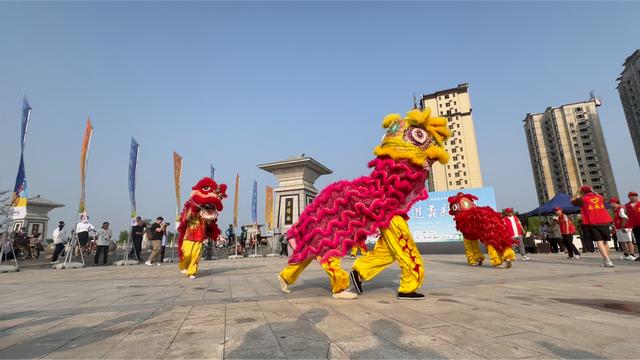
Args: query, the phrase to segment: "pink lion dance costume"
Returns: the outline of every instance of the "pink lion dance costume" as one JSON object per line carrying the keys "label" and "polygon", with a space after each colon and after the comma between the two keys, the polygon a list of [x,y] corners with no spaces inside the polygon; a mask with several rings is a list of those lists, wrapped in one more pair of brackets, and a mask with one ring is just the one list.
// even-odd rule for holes
{"label": "pink lion dance costume", "polygon": [[354,247],[366,248],[365,241],[368,236],[381,234],[373,251],[355,261],[351,275],[356,291],[362,293],[361,281],[370,280],[386,267],[397,260],[402,270],[402,277],[398,292],[399,298],[421,298],[425,296],[414,292],[422,285],[424,274],[422,259],[407,225],[407,214],[414,203],[427,198],[425,185],[431,165],[436,161],[446,163],[449,157],[443,147],[443,142],[449,135],[445,118],[430,117],[430,110],[421,111],[414,108],[403,118],[398,114],[390,114],[382,121],[386,132],[381,144],[374,149],[376,158],[367,165],[373,169],[370,175],[361,177],[351,181],[339,181],[325,188],[304,211],[297,222],[287,233],[288,238],[294,238],[297,244],[287,266],[280,274],[279,279],[282,291],[289,292],[289,287],[314,258],[318,259],[330,279],[334,298],[352,299],[358,296],[349,290],[349,274],[340,267],[341,258]]}
{"label": "pink lion dance costume", "polygon": [[484,260],[484,255],[480,252],[478,241],[481,241],[486,246],[490,259],[491,265],[510,268],[516,257],[512,247],[516,242],[509,233],[500,213],[487,206],[481,207],[476,206],[474,201],[479,199],[476,196],[460,192],[455,196],[449,197],[448,201],[450,205],[450,209],[449,213],[453,216],[456,224],[456,228],[461,232],[464,238],[464,246],[468,264],[472,266],[480,266]]}

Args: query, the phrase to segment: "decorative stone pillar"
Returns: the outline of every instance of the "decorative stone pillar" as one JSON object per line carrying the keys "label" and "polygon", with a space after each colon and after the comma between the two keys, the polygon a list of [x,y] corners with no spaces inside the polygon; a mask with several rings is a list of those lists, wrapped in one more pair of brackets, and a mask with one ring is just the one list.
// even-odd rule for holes
{"label": "decorative stone pillar", "polygon": [[308,157],[298,157],[282,161],[258,165],[259,168],[273,174],[278,179],[278,185],[274,190],[275,221],[276,233],[286,232],[292,225],[296,223],[304,208],[310,204],[315,198],[319,191],[315,188],[314,183],[318,177],[332,173],[332,171],[312,158]]}

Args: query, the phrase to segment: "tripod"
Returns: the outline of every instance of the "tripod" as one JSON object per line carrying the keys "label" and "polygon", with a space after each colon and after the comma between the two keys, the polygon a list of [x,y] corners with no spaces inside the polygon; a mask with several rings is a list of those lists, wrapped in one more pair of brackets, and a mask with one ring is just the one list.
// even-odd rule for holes
{"label": "tripod", "polygon": [[233,241],[234,250],[235,254],[233,255],[228,256],[229,259],[237,259],[245,257],[242,255],[238,255],[238,242],[237,237],[234,236],[234,243]]}
{"label": "tripod", "polygon": [[[8,227],[5,231],[0,240],[0,272],[4,273],[11,272],[15,272],[19,271],[16,255],[14,250],[13,243],[9,238],[9,234]],[[11,251],[15,265],[10,265],[8,259],[6,259],[10,253],[8,251],[4,251],[8,248],[6,247],[10,247]],[[3,264],[6,260],[7,264]]]}
{"label": "tripod", "polygon": [[[133,242],[132,235],[130,231],[128,237],[126,244],[123,245],[124,254],[123,255],[123,259],[119,261],[114,262],[114,265],[118,266],[131,265],[137,265],[140,261],[140,257],[136,248]],[[132,248],[135,256],[135,260],[130,259],[130,254]]]}
{"label": "tripod", "polygon": [[[65,249],[65,260],[61,263],[55,264],[51,267],[54,269],[84,268],[85,264],[83,255],[82,250],[80,246],[77,234],[75,231],[72,231],[71,239]],[[76,247],[80,255],[79,255],[81,262],[76,261],[77,256],[75,254]]]}
{"label": "tripod", "polygon": [[254,235],[255,242],[254,245],[254,254],[249,255],[248,257],[250,258],[254,258],[263,257],[261,250],[259,255],[258,252],[258,250],[260,247],[261,246],[260,241],[261,238],[260,233],[258,233]]}

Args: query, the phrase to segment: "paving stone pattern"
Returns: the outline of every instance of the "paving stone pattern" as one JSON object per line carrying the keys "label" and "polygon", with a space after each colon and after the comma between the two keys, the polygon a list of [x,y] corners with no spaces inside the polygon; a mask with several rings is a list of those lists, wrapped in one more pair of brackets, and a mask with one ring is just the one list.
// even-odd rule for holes
{"label": "paving stone pattern", "polygon": [[[400,301],[395,298],[400,269],[393,265],[370,283],[364,283],[365,293],[357,300],[334,300],[330,296],[328,279],[317,264],[310,265],[287,295],[280,292],[276,276],[287,261],[281,258],[204,261],[201,275],[193,281],[179,274],[175,265],[114,267],[105,266],[66,270],[28,268],[16,273],[0,274],[0,359],[23,358],[80,359],[272,359],[385,359],[436,358],[546,359],[550,358],[603,359],[640,358],[640,263],[617,261],[615,269],[601,268],[598,256],[588,254],[581,260],[565,260],[558,254],[534,256],[532,262],[517,262],[511,270],[467,267],[461,255],[425,255],[426,280],[422,290],[429,296],[423,301]],[[353,260],[345,259],[342,266],[349,270]]]}

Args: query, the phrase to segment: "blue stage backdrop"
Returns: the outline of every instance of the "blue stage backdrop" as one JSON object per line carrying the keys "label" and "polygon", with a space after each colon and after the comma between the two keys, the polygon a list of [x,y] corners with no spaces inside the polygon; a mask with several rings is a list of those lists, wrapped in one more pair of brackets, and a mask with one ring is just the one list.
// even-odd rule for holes
{"label": "blue stage backdrop", "polygon": [[496,210],[495,192],[493,187],[485,187],[480,188],[428,193],[430,194],[427,200],[418,202],[413,206],[409,214],[410,218],[408,222],[416,243],[449,242],[453,242],[462,241],[462,235],[456,230],[453,218],[449,213],[449,208],[448,197],[453,196],[459,192],[469,193],[475,195],[480,199],[475,202],[479,206],[489,206]]}

